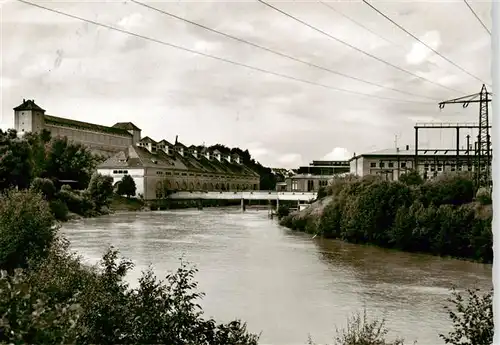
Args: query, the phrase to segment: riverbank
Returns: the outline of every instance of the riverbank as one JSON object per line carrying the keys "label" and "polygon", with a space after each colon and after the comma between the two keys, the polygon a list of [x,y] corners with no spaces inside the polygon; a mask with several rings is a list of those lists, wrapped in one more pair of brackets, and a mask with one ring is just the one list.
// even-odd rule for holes
{"label": "riverbank", "polygon": [[326,197],[313,203],[308,209],[285,216],[280,219],[280,224],[291,229],[329,238],[339,239],[350,243],[371,244],[382,247],[412,252],[420,252],[440,256],[447,256],[491,264],[493,259],[491,222],[492,218],[491,198],[482,190],[474,196],[475,187],[472,179],[465,175],[454,175],[423,183],[407,184],[399,182],[383,181],[372,177],[361,179],[351,177],[336,179],[328,189]]}

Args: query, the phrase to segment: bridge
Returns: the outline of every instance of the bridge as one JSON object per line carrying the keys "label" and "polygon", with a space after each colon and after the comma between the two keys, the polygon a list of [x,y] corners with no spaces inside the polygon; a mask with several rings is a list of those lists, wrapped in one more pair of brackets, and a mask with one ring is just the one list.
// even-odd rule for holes
{"label": "bridge", "polygon": [[301,201],[306,202],[316,198],[316,192],[288,192],[266,191],[245,191],[223,192],[213,192],[215,191],[205,192],[196,191],[190,192],[182,191],[180,192],[176,192],[170,195],[170,199],[181,200],[197,200],[201,199],[212,200],[266,200]]}

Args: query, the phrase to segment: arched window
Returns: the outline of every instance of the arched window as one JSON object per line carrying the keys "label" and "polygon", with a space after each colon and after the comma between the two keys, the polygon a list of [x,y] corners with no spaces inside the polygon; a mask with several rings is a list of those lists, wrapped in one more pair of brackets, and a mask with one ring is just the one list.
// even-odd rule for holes
{"label": "arched window", "polygon": [[183,181],[182,184],[182,190],[187,190],[187,185],[186,181]]}
{"label": "arched window", "polygon": [[196,186],[196,190],[201,190],[201,186],[200,182],[197,182]]}
{"label": "arched window", "polygon": [[189,190],[192,190],[190,191],[194,190],[194,186],[193,182],[190,182],[189,185]]}
{"label": "arched window", "polygon": [[221,186],[221,190],[224,191],[226,191],[226,185],[223,183]]}
{"label": "arched window", "polygon": [[209,191],[213,191],[214,190],[214,186],[213,183],[209,183],[208,188]]}
{"label": "arched window", "polygon": [[202,188],[202,189],[206,191],[208,187],[206,183],[203,183]]}
{"label": "arched window", "polygon": [[219,185],[220,184],[216,183],[215,188],[216,191],[220,190],[219,189]]}
{"label": "arched window", "polygon": [[179,182],[175,182],[175,186],[176,190],[180,190],[180,187]]}

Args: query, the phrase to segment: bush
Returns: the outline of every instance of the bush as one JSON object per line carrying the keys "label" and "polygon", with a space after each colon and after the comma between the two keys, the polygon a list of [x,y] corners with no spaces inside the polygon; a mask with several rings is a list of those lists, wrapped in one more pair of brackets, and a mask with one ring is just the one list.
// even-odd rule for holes
{"label": "bush", "polygon": [[205,319],[197,301],[204,295],[196,291],[197,285],[193,278],[196,271],[184,264],[173,274],[167,276],[164,282],[157,280],[150,269],[144,273],[137,288],[132,289],[122,280],[133,266],[129,260],[119,260],[117,251],[111,249],[106,252],[99,266],[94,269],[85,269],[77,258],[67,253],[67,245],[60,240],[45,262],[28,271],[22,271],[10,276],[0,279],[0,312],[4,317],[0,319],[0,343],[101,344],[154,344],[257,345],[258,337],[247,332],[245,324],[237,320],[226,324],[218,324],[212,319]]}
{"label": "bush", "polygon": [[[337,334],[332,345],[404,345],[404,340],[399,338],[391,342],[386,340],[386,337],[389,332],[385,325],[385,320],[368,320],[367,314],[365,309],[363,315],[357,314],[348,319],[347,327],[344,329],[336,330]],[[316,345],[309,336],[308,345]]]}
{"label": "bush", "polygon": [[56,234],[57,229],[54,225],[54,219],[48,204],[41,195],[30,191],[10,191],[0,199],[0,269],[11,271],[16,268],[21,267],[27,267],[31,260],[35,261],[40,260],[47,256]]}
{"label": "bush", "polygon": [[52,213],[57,220],[65,221],[68,219],[68,215],[69,211],[68,207],[63,201],[59,200],[54,200],[50,202],[50,208]]}
{"label": "bush", "polygon": [[492,203],[492,199],[491,190],[487,189],[483,187],[478,190],[476,194],[476,201],[483,205],[491,205]]}
{"label": "bush", "polygon": [[471,344],[484,345],[493,343],[494,326],[493,317],[493,291],[486,293],[481,296],[478,289],[473,290],[468,289],[466,299],[454,289],[452,292],[452,297],[448,299],[451,305],[446,307],[453,324],[453,330],[446,335],[440,334],[440,337],[444,340],[446,344],[458,345],[467,344]]}
{"label": "bush", "polygon": [[91,178],[87,190],[88,194],[95,205],[96,211],[100,211],[101,207],[108,207],[111,202],[113,191],[113,178],[110,176],[106,176],[96,173]]}
{"label": "bush", "polygon": [[280,219],[289,215],[290,214],[290,210],[288,206],[286,205],[280,205],[277,210],[276,214],[277,214],[278,219]]}
{"label": "bush", "polygon": [[284,217],[280,220],[280,224],[296,230],[320,234],[325,237],[342,239],[354,243],[368,243],[391,248],[471,259],[488,263],[492,263],[492,237],[491,222],[492,218],[491,205],[477,204],[473,203],[474,189],[474,180],[467,174],[444,175],[434,180],[419,184],[412,183],[416,178],[406,180],[406,184],[396,181],[386,181],[374,176],[368,176],[362,179],[349,176],[342,178],[335,178],[326,190],[331,196],[321,212],[316,215],[309,215],[306,211]]}
{"label": "bush", "polygon": [[52,200],[54,197],[56,193],[56,188],[52,180],[51,180],[47,178],[35,178],[32,182],[30,188],[35,192],[40,193],[44,196],[46,200]]}
{"label": "bush", "polygon": [[324,198],[328,195],[325,187],[320,187],[318,190],[316,198],[316,200],[319,200]]}
{"label": "bush", "polygon": [[125,195],[128,197],[133,196],[136,194],[136,186],[135,182],[131,176],[129,175],[124,175],[122,179],[118,182],[117,189],[117,194],[122,196]]}

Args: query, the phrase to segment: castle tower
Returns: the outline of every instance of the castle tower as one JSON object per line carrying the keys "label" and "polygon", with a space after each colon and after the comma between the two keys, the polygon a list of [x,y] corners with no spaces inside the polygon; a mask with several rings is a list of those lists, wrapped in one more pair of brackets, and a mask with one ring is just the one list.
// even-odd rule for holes
{"label": "castle tower", "polygon": [[19,134],[23,134],[27,132],[40,132],[44,127],[44,118],[45,110],[40,107],[32,100],[27,100],[23,99],[23,103],[13,109],[14,111],[14,127]]}
{"label": "castle tower", "polygon": [[122,129],[126,130],[133,135],[133,145],[136,145],[141,139],[141,129],[137,127],[137,126],[130,122],[120,122],[113,125],[113,127]]}

